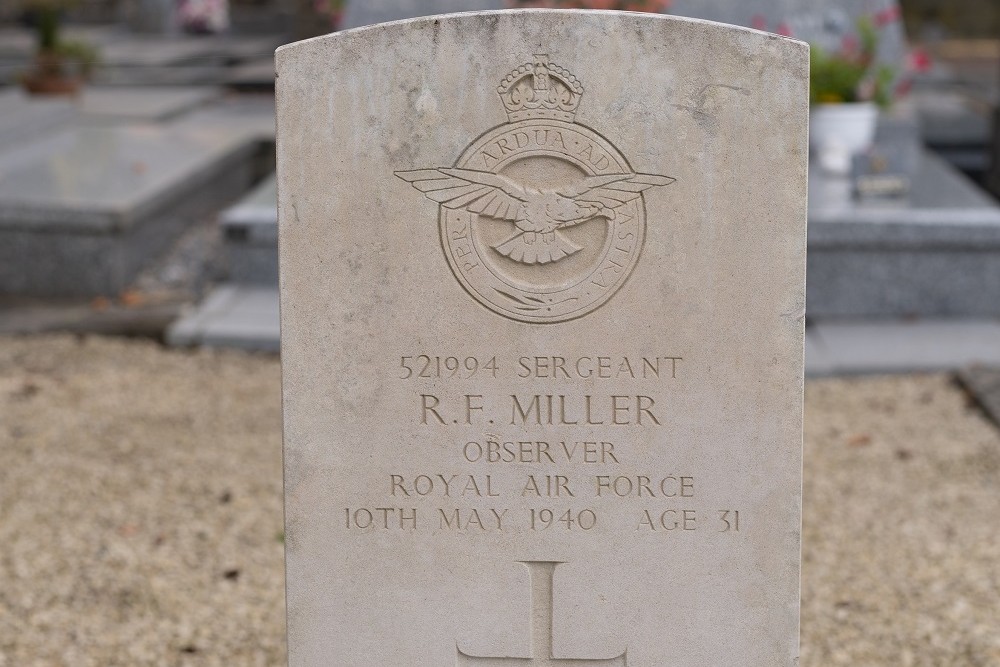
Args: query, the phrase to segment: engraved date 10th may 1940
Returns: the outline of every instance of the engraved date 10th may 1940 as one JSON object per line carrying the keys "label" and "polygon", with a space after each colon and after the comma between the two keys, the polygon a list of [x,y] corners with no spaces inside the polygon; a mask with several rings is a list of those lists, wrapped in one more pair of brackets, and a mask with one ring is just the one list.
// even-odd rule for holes
{"label": "engraved date 10th may 1940", "polygon": [[[598,475],[573,478],[567,475],[529,475],[514,487],[501,485],[492,475],[419,475],[413,478],[393,473],[390,477],[390,494],[395,502],[426,499],[437,496],[442,504],[402,507],[393,502],[381,507],[346,507],[344,527],[352,531],[407,530],[428,530],[436,532],[515,531],[540,531],[555,529],[589,531],[600,525],[606,530],[621,529],[662,533],[706,531],[739,533],[741,529],[740,511],[732,509],[709,511],[699,500],[695,477],[675,474],[659,476]],[[539,506],[532,503],[515,509],[501,506],[508,495],[549,500],[563,506]],[[630,499],[639,500],[639,506],[607,512],[597,505],[611,502],[617,504]],[[457,507],[450,503],[473,499],[474,505]],[[565,502],[579,500],[580,505],[567,507]]]}
{"label": "engraved date 10th may 1940", "polygon": [[[480,532],[521,530],[536,531],[558,530],[591,532],[601,522],[599,510],[589,508],[532,508],[516,511],[506,508],[412,508],[389,507],[355,508],[346,507],[344,511],[346,530],[367,532],[399,530],[404,531],[428,530],[436,532]],[[695,532],[739,533],[742,529],[740,510],[718,510],[714,512],[679,508],[637,510],[629,527],[635,531],[654,533]]]}

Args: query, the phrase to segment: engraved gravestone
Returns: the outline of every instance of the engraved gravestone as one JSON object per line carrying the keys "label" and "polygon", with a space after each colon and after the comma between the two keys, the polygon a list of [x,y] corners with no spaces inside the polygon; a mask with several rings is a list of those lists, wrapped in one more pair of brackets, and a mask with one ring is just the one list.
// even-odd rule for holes
{"label": "engraved gravestone", "polygon": [[731,26],[660,16],[611,12],[510,11],[450,15],[372,26],[282,47],[278,52],[278,164],[285,430],[287,600],[290,665],[474,667],[770,667],[797,664],[808,51],[801,42]]}

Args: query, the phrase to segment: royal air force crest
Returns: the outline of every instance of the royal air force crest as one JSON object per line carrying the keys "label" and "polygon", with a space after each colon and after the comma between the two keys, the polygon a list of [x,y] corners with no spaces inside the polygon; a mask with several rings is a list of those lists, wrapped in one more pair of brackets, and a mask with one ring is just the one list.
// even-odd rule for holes
{"label": "royal air force crest", "polygon": [[505,77],[497,89],[507,113],[509,121],[486,132],[467,147],[453,166],[395,172],[440,206],[440,236],[446,259],[458,281],[481,304],[504,317],[531,323],[559,322],[581,317],[607,302],[627,279],[641,255],[645,234],[645,190],[674,182],[675,178],[637,172],[609,141],[590,128],[574,121],[584,88],[573,74],[538,54],[531,63],[522,64]]}

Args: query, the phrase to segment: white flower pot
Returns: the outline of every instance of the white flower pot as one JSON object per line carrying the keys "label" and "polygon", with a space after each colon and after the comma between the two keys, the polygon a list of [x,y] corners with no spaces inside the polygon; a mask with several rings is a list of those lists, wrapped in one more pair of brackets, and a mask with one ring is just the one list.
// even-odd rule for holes
{"label": "white flower pot", "polygon": [[873,144],[878,114],[878,106],[871,102],[826,104],[815,105],[810,112],[810,146],[823,168],[830,172],[845,174],[849,172],[852,157],[867,150]]}

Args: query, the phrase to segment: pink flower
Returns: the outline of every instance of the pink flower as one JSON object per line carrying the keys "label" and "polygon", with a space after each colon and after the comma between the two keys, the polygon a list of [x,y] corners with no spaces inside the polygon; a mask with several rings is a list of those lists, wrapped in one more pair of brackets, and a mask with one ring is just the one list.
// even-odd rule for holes
{"label": "pink flower", "polygon": [[921,49],[915,49],[910,51],[907,57],[907,68],[912,71],[919,72],[926,72],[930,70],[932,66],[932,60],[927,52]]}
{"label": "pink flower", "polygon": [[900,19],[901,15],[901,10],[899,6],[895,4],[876,13],[874,17],[875,26],[880,28]]}
{"label": "pink flower", "polygon": [[781,22],[777,28],[777,34],[788,37],[792,37],[791,27],[785,22]]}
{"label": "pink flower", "polygon": [[766,19],[764,16],[757,14],[752,17],[751,22],[751,27],[758,30],[765,31],[767,30],[768,24]]}

